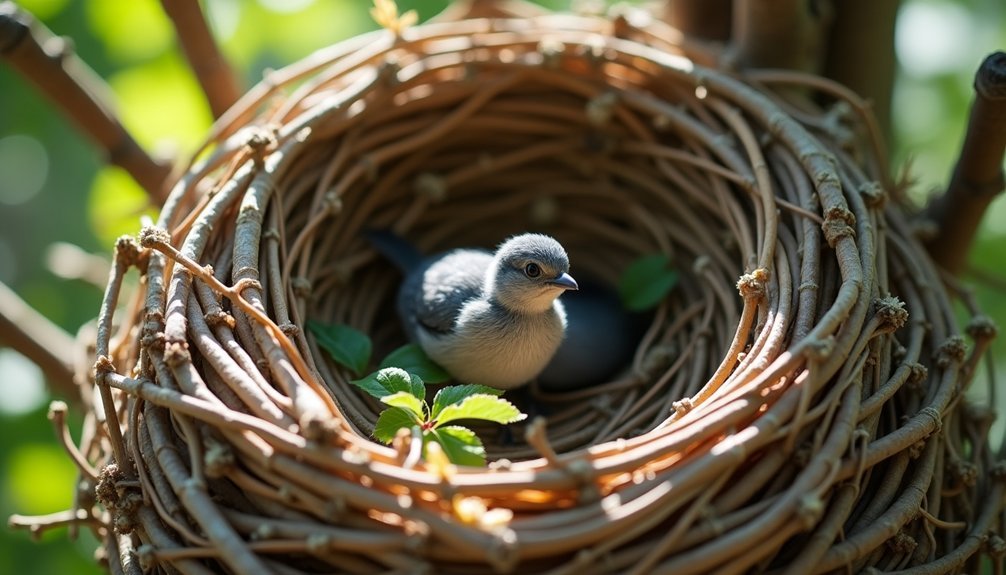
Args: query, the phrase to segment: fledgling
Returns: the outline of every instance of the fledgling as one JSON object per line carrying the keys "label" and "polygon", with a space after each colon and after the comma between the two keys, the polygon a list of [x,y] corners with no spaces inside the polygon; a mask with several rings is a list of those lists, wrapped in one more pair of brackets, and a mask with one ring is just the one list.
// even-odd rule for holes
{"label": "fledgling", "polygon": [[503,389],[512,389],[528,382],[539,374],[557,350],[565,335],[566,317],[562,303],[557,299],[564,291],[578,289],[577,283],[569,274],[569,259],[563,247],[550,236],[529,233],[512,237],[499,246],[495,253],[477,249],[457,249],[422,260],[414,248],[399,238],[386,233],[372,233],[368,236],[377,249],[402,268],[406,275],[398,294],[398,310],[408,336],[459,382],[481,384]]}

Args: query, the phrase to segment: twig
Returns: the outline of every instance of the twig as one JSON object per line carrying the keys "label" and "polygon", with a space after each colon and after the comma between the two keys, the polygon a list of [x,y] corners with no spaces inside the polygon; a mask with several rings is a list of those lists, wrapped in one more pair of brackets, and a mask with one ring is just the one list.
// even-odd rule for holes
{"label": "twig", "polygon": [[564,467],[553,447],[549,442],[546,431],[546,420],[542,417],[536,417],[527,427],[525,431],[525,438],[529,445],[535,448],[537,452],[551,464],[561,467]]}
{"label": "twig", "polygon": [[884,188],[888,190],[894,189],[895,183],[891,180],[886,168],[888,164],[888,152],[884,143],[883,130],[875,115],[871,113],[871,107],[869,103],[847,87],[835,81],[816,75],[784,70],[755,70],[744,73],[746,78],[757,82],[773,84],[779,87],[789,85],[817,91],[822,95],[839,100],[849,105],[858,117],[866,134],[867,141],[872,151],[873,160],[879,173],[874,176],[880,178]]}
{"label": "twig", "polygon": [[32,308],[5,284],[0,283],[0,343],[9,346],[25,356],[41,368],[54,392],[77,404],[81,400],[74,380],[74,371],[71,354],[66,353],[76,345],[74,338]]}
{"label": "twig", "polygon": [[919,511],[920,515],[937,528],[949,530],[958,530],[967,528],[967,522],[963,521],[945,521],[938,518],[929,513],[926,509],[920,507]]}
{"label": "twig", "polygon": [[72,243],[56,241],[49,245],[46,250],[45,257],[47,269],[56,276],[61,278],[79,280],[103,290],[108,276],[108,271],[110,264],[107,257],[91,253]]}
{"label": "twig", "polygon": [[[161,550],[178,548],[179,543],[173,539],[162,523],[158,513],[148,506],[141,506],[137,511],[138,517],[143,526],[145,532],[155,550]],[[192,560],[179,560],[172,562],[171,567],[177,568],[179,572],[197,575],[212,575],[213,571],[200,562]]]}
{"label": "twig", "polygon": [[194,521],[201,528],[212,545],[220,551],[220,558],[232,571],[242,573],[262,573],[267,571],[259,558],[246,547],[231,525],[226,521],[219,507],[212,502],[211,497],[202,483],[193,479],[177,450],[165,448],[170,442],[166,436],[167,414],[164,410],[151,410],[146,413],[146,423],[150,433],[158,463],[181,501],[189,511]]}
{"label": "twig", "polygon": [[161,0],[162,7],[171,20],[184,53],[203,90],[214,118],[218,118],[240,98],[240,91],[235,74],[213,37],[197,0]]}
{"label": "twig", "polygon": [[337,411],[334,403],[324,390],[319,387],[304,359],[293,343],[265,313],[250,303],[241,293],[248,287],[258,282],[248,279],[239,280],[233,287],[227,286],[215,278],[209,271],[181,253],[170,244],[170,235],[163,231],[155,228],[144,228],[139,238],[143,247],[157,250],[184,267],[194,276],[202,280],[218,293],[226,297],[235,305],[265,328],[288,356],[291,363],[297,372],[313,389],[333,413]]}
{"label": "twig", "polygon": [[67,411],[67,407],[66,403],[59,401],[53,401],[50,406],[48,416],[53,425],[54,429],[65,450],[74,462],[81,474],[96,483],[98,479],[98,473],[74,443],[70,434],[65,420]]}
{"label": "twig", "polygon": [[957,164],[946,192],[931,203],[925,214],[937,223],[937,232],[927,245],[934,261],[955,275],[959,275],[966,266],[967,254],[982,217],[989,203],[1004,190],[1003,161],[1006,151],[1006,52],[996,52],[985,58],[975,76],[975,100],[972,106],[967,131]]}
{"label": "twig", "polygon": [[170,166],[154,159],[143,150],[120,122],[108,100],[109,89],[94,72],[72,52],[72,45],[63,39],[55,36],[29,14],[10,1],[0,2],[0,55],[20,74],[32,83],[104,151],[109,162],[126,170],[146,191],[152,202],[162,203],[167,193],[165,182],[170,172]]}
{"label": "twig", "polygon": [[110,351],[113,328],[113,317],[125,274],[140,256],[138,248],[131,238],[123,237],[117,243],[115,251],[115,261],[110,271],[108,283],[99,314],[96,342],[95,382],[99,390],[104,411],[106,426],[115,461],[126,477],[131,479],[134,475],[133,461],[127,456],[116,405],[107,381],[109,374],[114,372]]}
{"label": "twig", "polygon": [[8,528],[25,528],[29,530],[33,537],[39,537],[49,529],[72,525],[100,525],[98,519],[90,515],[85,510],[80,509],[76,510],[67,510],[45,515],[35,516],[11,515],[8,520]]}

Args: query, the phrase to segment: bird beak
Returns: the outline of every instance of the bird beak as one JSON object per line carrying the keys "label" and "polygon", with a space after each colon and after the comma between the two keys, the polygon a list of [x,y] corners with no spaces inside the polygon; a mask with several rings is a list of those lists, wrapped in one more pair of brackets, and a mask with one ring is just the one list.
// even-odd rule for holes
{"label": "bird beak", "polygon": [[578,285],[574,278],[567,273],[564,273],[559,276],[548,283],[566,290],[578,290]]}

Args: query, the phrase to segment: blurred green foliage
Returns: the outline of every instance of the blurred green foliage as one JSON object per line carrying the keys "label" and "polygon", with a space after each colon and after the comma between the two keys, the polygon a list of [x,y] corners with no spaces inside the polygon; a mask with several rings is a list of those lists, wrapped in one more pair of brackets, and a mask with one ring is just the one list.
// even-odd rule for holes
{"label": "blurred green foliage", "polygon": [[[69,123],[20,78],[0,64],[0,142],[11,136],[27,136],[41,143],[45,151],[39,186],[24,178],[24,195],[0,188],[0,280],[12,286],[28,302],[71,333],[96,315],[101,297],[100,289],[79,280],[57,278],[46,267],[46,249],[55,241],[70,242],[90,251],[107,254],[116,236],[137,231],[140,215],[149,211],[139,187],[119,169],[102,167],[102,160]],[[56,33],[73,39],[76,51],[110,85],[125,124],[146,148],[184,158],[200,141],[212,120],[196,83],[179,53],[170,24],[156,0],[28,0],[19,2]],[[919,184],[913,191],[920,200],[947,180],[965,125],[973,71],[984,54],[1006,47],[1006,9],[1000,0],[911,0],[903,3],[902,17],[913,25],[899,27],[898,44],[901,61],[894,104],[894,165],[913,157]],[[282,67],[321,47],[375,27],[367,13],[370,3],[362,0],[204,0],[214,31],[247,87],[253,84],[266,68]],[[68,508],[75,476],[73,468],[56,443],[43,405],[24,413],[14,408],[13,394],[22,394],[33,378],[0,364],[0,518],[16,513],[49,513]],[[27,533],[0,529],[0,573],[99,573],[91,557],[96,543],[85,533],[74,543],[60,529],[34,544]],[[993,206],[971,258],[975,266],[1006,277],[1006,203],[1001,199]],[[1006,298],[989,288],[977,288],[984,309],[1006,325]],[[444,8],[449,0],[399,0],[402,10],[416,9],[424,20]],[[918,52],[945,35],[953,44],[935,57]],[[564,8],[569,2],[554,0],[541,3],[551,8]],[[1006,344],[996,343],[996,358],[1003,358]],[[0,172],[0,186],[14,184]]]}

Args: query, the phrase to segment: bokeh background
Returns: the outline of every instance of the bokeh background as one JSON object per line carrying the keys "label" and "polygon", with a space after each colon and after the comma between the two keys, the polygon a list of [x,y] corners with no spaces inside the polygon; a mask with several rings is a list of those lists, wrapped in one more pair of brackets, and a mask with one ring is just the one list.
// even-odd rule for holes
{"label": "bokeh background", "polygon": [[[123,171],[103,166],[103,160],[57,111],[0,62],[0,278],[24,299],[70,333],[97,315],[105,273],[102,267],[117,236],[138,231],[140,216],[145,213],[145,196]],[[965,128],[974,70],[986,54],[1006,47],[1006,4],[1000,0],[904,0],[899,14],[896,43],[899,66],[893,105],[893,170],[909,160],[917,183],[911,192],[918,203],[939,190],[949,177]],[[25,0],[19,2],[57,34],[72,38],[77,53],[109,83],[124,122],[141,144],[159,154],[183,158],[200,142],[212,118],[177,46],[172,29],[157,0]],[[57,444],[45,415],[51,397],[39,369],[15,352],[0,346],[0,519],[19,514],[44,514],[69,508],[75,471]],[[257,81],[265,69],[282,67],[326,45],[376,27],[368,15],[368,0],[203,0],[212,28],[247,88]],[[85,533],[74,543],[60,529],[33,543],[26,532],[0,528],[0,574],[99,574],[92,557],[96,542]],[[969,257],[973,283],[985,311],[1006,327],[1006,199],[998,198],[987,215],[978,241]],[[423,20],[442,10],[449,0],[398,0],[402,10],[416,9]],[[998,373],[1006,374],[1006,341],[998,341],[993,352]],[[568,0],[538,2],[556,10],[568,7]],[[79,428],[79,414],[72,414],[71,430]],[[85,261],[75,249],[99,256]],[[83,268],[67,263],[89,261]],[[975,279],[990,274],[999,280]]]}

